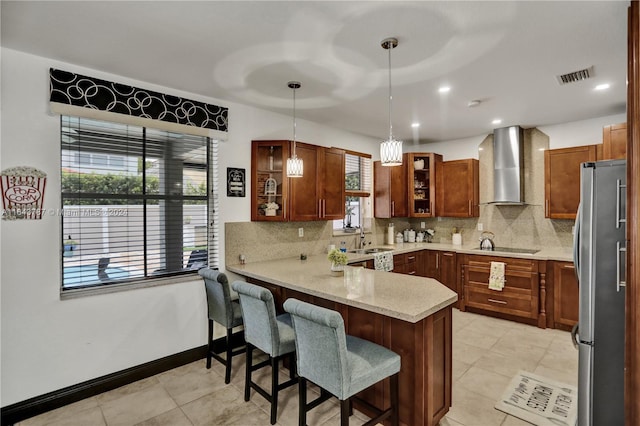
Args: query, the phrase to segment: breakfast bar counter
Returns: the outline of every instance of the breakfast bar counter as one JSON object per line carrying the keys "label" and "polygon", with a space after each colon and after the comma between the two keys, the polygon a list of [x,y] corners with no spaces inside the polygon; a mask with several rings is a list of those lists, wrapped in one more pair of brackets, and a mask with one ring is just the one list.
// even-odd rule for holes
{"label": "breakfast bar counter", "polygon": [[[458,299],[455,293],[434,279],[367,269],[360,267],[346,267],[343,276],[333,276],[326,255],[316,255],[304,260],[292,258],[236,265],[227,265],[227,270],[242,276],[248,281],[268,288],[273,293],[277,308],[281,313],[284,300],[291,297],[338,311],[343,316],[346,333],[380,344],[401,355],[400,388],[400,423],[407,425],[436,425],[448,411],[451,404],[452,364],[451,357],[452,335],[452,317],[451,306]],[[361,397],[380,409],[389,405],[389,389],[386,381],[362,392]],[[349,254],[350,261],[357,262],[360,257]],[[368,415],[366,407],[355,406]]]}

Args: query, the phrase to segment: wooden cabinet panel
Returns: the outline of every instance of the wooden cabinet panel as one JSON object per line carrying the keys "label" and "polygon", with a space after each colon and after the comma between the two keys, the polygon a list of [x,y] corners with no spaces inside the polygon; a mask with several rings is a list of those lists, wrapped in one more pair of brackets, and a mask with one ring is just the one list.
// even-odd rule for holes
{"label": "wooden cabinet panel", "polygon": [[318,220],[320,212],[319,203],[319,192],[317,175],[320,165],[316,147],[312,145],[301,143],[296,143],[296,149],[297,157],[303,160],[303,177],[290,178],[290,188],[291,192],[290,201],[290,221],[301,221]]}
{"label": "wooden cabinet panel", "polygon": [[455,252],[440,252],[440,276],[439,281],[458,294],[457,277],[457,270],[456,257],[457,257]]}
{"label": "wooden cabinet panel", "polygon": [[436,172],[437,184],[436,183],[437,194],[436,215],[446,217],[479,217],[479,161],[475,159],[463,159],[465,160],[445,161],[441,162]]}
{"label": "wooden cabinet panel", "polygon": [[611,125],[603,127],[603,160],[616,159],[626,159],[627,149],[627,126],[625,122],[620,124]]}
{"label": "wooden cabinet panel", "polygon": [[337,148],[319,148],[319,154],[321,157],[321,163],[320,174],[318,178],[321,212],[319,218],[323,220],[342,220],[345,216],[345,151]]}
{"label": "wooden cabinet panel", "polygon": [[[344,218],[345,212],[345,151],[337,148],[329,148],[298,142],[296,146],[296,154],[303,162],[304,169],[303,176],[298,178],[286,178],[286,161],[291,151],[290,141],[252,141],[251,201],[252,202],[252,221],[291,221],[336,220]],[[267,216],[260,206],[269,202],[276,202],[280,207],[274,216]],[[272,186],[270,184],[267,180],[272,180]]]}
{"label": "wooden cabinet panel", "polygon": [[[463,280],[462,285],[464,300],[460,303],[462,311],[468,307],[524,318],[537,320],[539,316],[539,283],[539,263],[535,260],[489,256],[462,255]],[[491,262],[505,262],[505,285],[502,291],[489,290],[488,285],[491,266]],[[546,324],[539,324],[542,328]]]}
{"label": "wooden cabinet panel", "polygon": [[575,268],[572,262],[553,262],[554,298],[553,308],[554,310],[554,327],[568,330],[578,322],[579,306],[579,295],[578,282],[575,273]]}
{"label": "wooden cabinet panel", "polygon": [[545,217],[553,219],[575,219],[580,198],[580,163],[596,160],[596,145],[589,145],[545,151]]}
{"label": "wooden cabinet panel", "polygon": [[408,213],[410,217],[435,217],[436,191],[436,171],[442,161],[442,155],[431,153],[409,153],[405,155],[408,172]]}
{"label": "wooden cabinet panel", "polygon": [[[277,141],[252,141],[251,173],[251,221],[288,221],[288,212],[287,208],[289,193],[288,186],[289,180],[286,176],[286,160],[289,156],[289,141],[281,140]],[[275,202],[279,207],[274,216],[267,216],[261,206],[270,202]]]}
{"label": "wooden cabinet panel", "polygon": [[382,166],[381,161],[374,161],[374,217],[379,218],[408,217],[407,183],[407,165],[405,160],[401,166]]}

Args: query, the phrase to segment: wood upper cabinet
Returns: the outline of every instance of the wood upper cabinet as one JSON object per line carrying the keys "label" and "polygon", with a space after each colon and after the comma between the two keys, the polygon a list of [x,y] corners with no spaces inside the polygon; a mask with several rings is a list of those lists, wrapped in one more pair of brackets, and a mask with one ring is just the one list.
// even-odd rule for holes
{"label": "wood upper cabinet", "polygon": [[580,199],[580,165],[584,162],[596,161],[596,145],[588,145],[559,149],[545,150],[545,217],[553,219],[575,219]]}
{"label": "wood upper cabinet", "polygon": [[475,159],[462,159],[464,160],[444,161],[440,162],[436,174],[437,181],[436,185],[437,193],[436,215],[444,217],[479,217],[479,161]]}
{"label": "wood upper cabinet", "polygon": [[[288,217],[289,178],[286,177],[286,160],[289,156],[289,148],[290,142],[285,140],[275,140],[271,141],[252,141],[251,171],[251,221],[287,221]],[[275,203],[280,207],[269,217],[261,206],[268,203]]]}
{"label": "wood upper cabinet", "polygon": [[408,172],[408,209],[409,217],[435,217],[436,189],[436,170],[442,161],[442,157],[440,154],[428,153],[409,153],[405,155]]}
{"label": "wood upper cabinet", "polygon": [[[298,178],[286,178],[286,161],[291,153],[291,141],[282,140],[278,141],[252,141],[251,205],[251,221],[298,221],[343,219],[345,212],[345,153],[342,149],[324,147],[296,142],[296,155],[303,160],[303,176]],[[267,215],[261,205],[274,201],[280,207],[273,216]]]}
{"label": "wood upper cabinet", "polygon": [[553,292],[554,328],[560,328],[565,330],[569,330],[578,322],[579,306],[579,294],[578,283],[575,272],[575,268],[572,262],[564,262],[556,261],[552,262],[554,291]]}
{"label": "wood upper cabinet", "polygon": [[296,143],[296,155],[303,160],[303,177],[290,178],[290,221],[332,220],[345,218],[345,154],[343,150],[335,148],[329,148],[302,143]]}
{"label": "wood upper cabinet", "polygon": [[401,166],[382,166],[380,161],[374,161],[374,217],[379,218],[408,217],[407,168],[406,153]]}
{"label": "wood upper cabinet", "polygon": [[627,149],[627,123],[622,123],[620,124],[611,125],[603,127],[603,160],[618,159],[626,159]]}

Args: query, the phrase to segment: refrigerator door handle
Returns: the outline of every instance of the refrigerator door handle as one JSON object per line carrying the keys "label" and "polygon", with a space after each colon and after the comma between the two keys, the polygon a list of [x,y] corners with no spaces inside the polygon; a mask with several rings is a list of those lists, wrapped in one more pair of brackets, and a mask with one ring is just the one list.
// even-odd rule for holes
{"label": "refrigerator door handle", "polygon": [[625,260],[626,263],[626,247],[621,247],[620,241],[617,241],[616,244],[617,251],[616,252],[616,280],[617,292],[620,292],[620,287],[626,287],[626,272],[625,275],[625,279],[621,281],[621,254],[624,254]]}
{"label": "refrigerator door handle", "polygon": [[617,179],[616,182],[616,229],[619,229],[623,223],[626,223],[626,219],[621,217],[622,204],[621,203],[621,192],[623,189],[626,190],[626,185],[623,185],[621,179]]}
{"label": "refrigerator door handle", "polygon": [[578,343],[579,337],[578,333],[579,327],[579,323],[576,323],[572,328],[571,333],[571,337],[573,345],[577,350],[579,348]]}
{"label": "refrigerator door handle", "polygon": [[579,286],[580,271],[579,273],[579,249],[580,239],[581,217],[581,202],[578,207],[574,228],[573,251],[573,257],[575,269],[574,269],[577,281]]}

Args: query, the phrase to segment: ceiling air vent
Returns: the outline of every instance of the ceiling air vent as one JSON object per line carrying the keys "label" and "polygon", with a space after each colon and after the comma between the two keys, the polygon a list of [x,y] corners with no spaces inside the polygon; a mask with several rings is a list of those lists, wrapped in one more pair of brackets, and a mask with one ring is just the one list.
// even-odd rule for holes
{"label": "ceiling air vent", "polygon": [[560,85],[562,85],[588,79],[594,75],[593,70],[593,66],[587,68],[573,72],[561,75],[556,76],[557,79]]}

